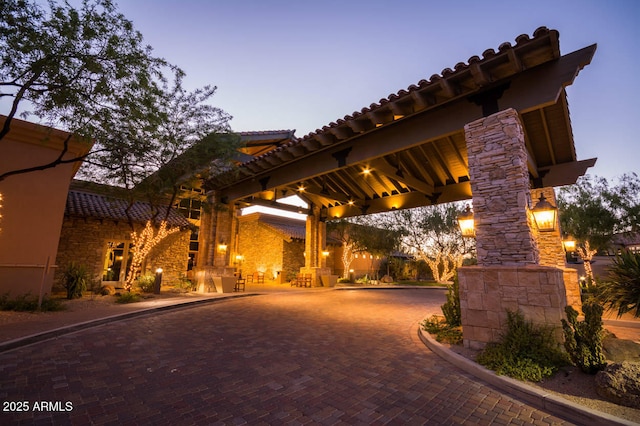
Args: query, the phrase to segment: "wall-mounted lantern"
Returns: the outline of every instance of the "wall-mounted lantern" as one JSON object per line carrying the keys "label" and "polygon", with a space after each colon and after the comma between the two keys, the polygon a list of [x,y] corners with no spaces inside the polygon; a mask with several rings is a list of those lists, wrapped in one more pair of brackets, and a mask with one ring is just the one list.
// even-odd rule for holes
{"label": "wall-mounted lantern", "polygon": [[463,237],[475,237],[474,215],[469,205],[467,205],[465,211],[460,214],[457,219],[460,230]]}
{"label": "wall-mounted lantern", "polygon": [[330,252],[328,250],[324,250],[323,252],[322,250],[322,256],[326,258],[327,257],[329,256]]}
{"label": "wall-mounted lantern", "polygon": [[540,198],[536,204],[531,210],[537,227],[540,232],[550,232],[556,229],[557,208],[548,202],[543,194],[540,194]]}
{"label": "wall-mounted lantern", "polygon": [[227,248],[228,248],[227,244],[223,241],[222,241],[218,244],[217,248],[219,253],[224,254],[227,252]]}

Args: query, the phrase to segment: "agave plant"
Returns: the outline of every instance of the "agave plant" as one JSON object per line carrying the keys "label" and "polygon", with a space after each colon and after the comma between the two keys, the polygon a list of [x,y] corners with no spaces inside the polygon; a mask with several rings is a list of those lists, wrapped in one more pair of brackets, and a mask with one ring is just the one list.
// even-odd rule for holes
{"label": "agave plant", "polygon": [[628,312],[632,312],[635,317],[640,317],[640,252],[624,251],[617,256],[609,270],[611,281],[601,284],[598,297],[605,307],[611,310],[617,310],[618,317]]}

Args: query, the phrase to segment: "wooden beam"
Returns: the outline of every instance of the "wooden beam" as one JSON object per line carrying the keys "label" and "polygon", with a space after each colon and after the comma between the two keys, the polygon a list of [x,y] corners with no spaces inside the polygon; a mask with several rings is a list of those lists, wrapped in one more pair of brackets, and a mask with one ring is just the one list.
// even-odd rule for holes
{"label": "wooden beam", "polygon": [[434,186],[407,174],[401,177],[397,175],[397,170],[384,159],[379,159],[372,162],[372,166],[380,173],[384,174],[390,178],[404,183],[405,185],[425,194],[432,195],[434,191]]}
{"label": "wooden beam", "polygon": [[[473,104],[463,97],[449,103],[445,106],[424,111],[405,118],[393,126],[385,126],[321,149],[316,144],[313,154],[302,157],[289,163],[285,166],[262,172],[271,175],[274,187],[285,185],[331,172],[337,169],[332,153],[351,148],[345,166],[366,162],[379,157],[404,150],[461,130],[466,124],[482,117],[481,108]],[[513,108],[522,113],[555,103],[564,86],[571,84],[581,68],[589,63],[595,51],[595,45],[566,55],[557,60],[527,70],[511,79],[509,87],[499,102],[500,109]],[[259,191],[254,181],[246,178],[219,187],[220,191],[231,200],[242,198]],[[301,142],[308,145],[310,139]],[[215,187],[215,176],[211,182]]]}

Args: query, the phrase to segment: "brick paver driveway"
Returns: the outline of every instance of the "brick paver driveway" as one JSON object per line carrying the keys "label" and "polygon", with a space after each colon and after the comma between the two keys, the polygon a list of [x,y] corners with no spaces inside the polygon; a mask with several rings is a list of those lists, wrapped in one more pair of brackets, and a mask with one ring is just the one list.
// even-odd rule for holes
{"label": "brick paver driveway", "polygon": [[[363,424],[546,424],[563,422],[480,383],[430,352],[416,337],[417,323],[428,314],[437,312],[444,299],[444,290],[417,289],[413,290],[371,290],[309,291],[248,297],[127,320],[78,332],[0,355],[0,398],[3,402],[0,424],[22,422],[45,424]],[[24,407],[27,412],[8,413]]]}

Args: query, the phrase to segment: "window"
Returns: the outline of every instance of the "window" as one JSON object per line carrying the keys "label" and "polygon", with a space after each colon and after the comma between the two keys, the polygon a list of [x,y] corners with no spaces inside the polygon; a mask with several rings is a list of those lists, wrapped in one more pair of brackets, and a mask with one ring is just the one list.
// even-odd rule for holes
{"label": "window", "polygon": [[111,282],[121,282],[125,281],[127,272],[132,260],[132,256],[131,249],[134,245],[130,242],[118,241],[106,241],[106,251],[104,259],[102,281]]}

